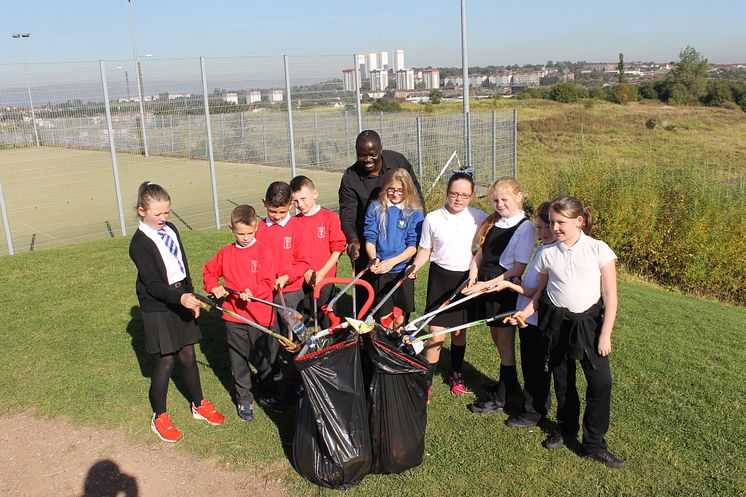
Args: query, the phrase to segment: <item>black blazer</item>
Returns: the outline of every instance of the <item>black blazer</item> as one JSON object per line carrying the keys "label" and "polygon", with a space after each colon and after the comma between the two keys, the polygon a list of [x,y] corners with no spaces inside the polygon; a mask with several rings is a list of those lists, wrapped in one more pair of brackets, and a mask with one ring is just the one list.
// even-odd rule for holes
{"label": "black blazer", "polygon": [[175,233],[182,252],[184,267],[186,274],[185,284],[178,288],[169,287],[166,268],[155,242],[138,229],[133,236],[129,248],[129,255],[137,268],[136,291],[142,312],[164,312],[174,305],[180,305],[180,298],[183,293],[191,293],[193,288],[183,244],[178,231],[172,223],[166,223]]}

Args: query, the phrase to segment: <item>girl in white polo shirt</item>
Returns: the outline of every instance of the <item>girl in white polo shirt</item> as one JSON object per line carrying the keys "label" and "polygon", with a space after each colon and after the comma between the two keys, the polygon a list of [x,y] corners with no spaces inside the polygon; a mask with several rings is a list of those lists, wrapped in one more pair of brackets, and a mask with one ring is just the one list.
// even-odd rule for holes
{"label": "girl in white polo shirt", "polygon": [[611,351],[611,335],[617,312],[616,256],[605,242],[589,237],[592,225],[592,215],[577,198],[566,195],[554,200],[550,209],[550,222],[557,239],[556,243],[544,249],[535,264],[540,274],[538,290],[545,288],[546,292],[537,291],[527,308],[516,314],[528,315],[534,312],[538,300],[539,325],[549,343],[547,359],[554,378],[559,431],[545,440],[544,445],[550,449],[562,447],[566,442],[575,438],[579,430],[580,402],[575,381],[575,361],[579,360],[587,381],[586,406],[582,424],[583,430],[582,449],[584,456],[613,468],[622,468],[626,463],[609,451],[604,437],[609,427],[610,407],[612,380],[608,357]]}
{"label": "girl in white polo shirt", "polygon": [[[447,184],[445,206],[428,214],[424,221],[417,255],[414,260],[415,270],[411,277],[430,259],[430,264],[428,280],[426,309],[431,310],[439,306],[468,278],[474,237],[478,228],[488,216],[484,211],[469,206],[474,193],[474,182],[470,173],[458,171],[452,175]],[[449,380],[451,393],[455,395],[463,395],[468,392],[463,380],[462,371],[466,345],[466,330],[459,330],[452,334],[450,352],[452,373]],[[466,304],[438,314],[430,322],[430,331],[435,332],[469,322],[469,308]],[[428,340],[424,349],[424,357],[434,368],[439,361],[440,353],[445,337],[441,335]]]}
{"label": "girl in white polo shirt", "polygon": [[[470,294],[495,286],[498,282],[522,275],[530,259],[535,243],[534,227],[523,211],[524,194],[515,179],[508,175],[497,179],[490,189],[490,194],[495,210],[483,223],[476,237],[479,248],[470,265],[470,284],[463,293]],[[515,359],[515,327],[498,321],[487,322],[491,329],[492,338],[500,353],[500,367],[499,382],[487,401],[473,403],[468,408],[473,412],[482,414],[502,411],[508,399],[518,408],[524,404],[522,390],[518,380]],[[508,291],[489,293],[479,298],[478,304],[480,317],[488,318],[516,308],[516,293]]]}

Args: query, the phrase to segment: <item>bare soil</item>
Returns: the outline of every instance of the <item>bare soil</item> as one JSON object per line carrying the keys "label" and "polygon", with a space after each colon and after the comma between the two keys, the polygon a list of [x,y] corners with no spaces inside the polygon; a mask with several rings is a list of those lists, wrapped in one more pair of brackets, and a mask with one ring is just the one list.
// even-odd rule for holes
{"label": "bare soil", "polygon": [[100,497],[106,496],[117,497],[151,496],[166,497],[246,496],[279,497],[288,493],[278,480],[268,480],[266,475],[250,469],[239,472],[230,471],[179,453],[172,444],[150,445],[137,445],[127,440],[122,433],[95,428],[75,428],[63,420],[39,419],[28,413],[0,415],[0,445],[2,452],[0,459],[0,494],[22,497],[65,497],[69,496]]}

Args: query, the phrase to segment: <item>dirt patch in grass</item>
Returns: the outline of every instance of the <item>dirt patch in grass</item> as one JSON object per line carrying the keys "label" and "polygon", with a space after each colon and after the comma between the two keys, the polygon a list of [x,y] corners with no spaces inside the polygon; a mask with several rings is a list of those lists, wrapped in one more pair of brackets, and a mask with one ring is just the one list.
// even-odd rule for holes
{"label": "dirt patch in grass", "polygon": [[37,418],[28,413],[0,415],[0,441],[4,456],[0,458],[0,486],[2,494],[21,497],[32,496],[123,496],[127,497],[156,495],[162,497],[257,495],[271,497],[288,495],[287,491],[276,479],[270,479],[261,471],[252,469],[236,471],[187,456],[179,452],[176,446],[169,444],[137,445],[127,440],[124,435],[115,431],[93,428],[74,428],[65,420]]}

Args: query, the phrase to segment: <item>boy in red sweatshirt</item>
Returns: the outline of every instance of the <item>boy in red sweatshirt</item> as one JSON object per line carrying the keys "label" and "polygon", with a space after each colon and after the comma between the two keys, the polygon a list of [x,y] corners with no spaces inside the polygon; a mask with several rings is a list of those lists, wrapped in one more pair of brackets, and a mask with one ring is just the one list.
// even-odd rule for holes
{"label": "boy in red sweatshirt", "polygon": [[[303,277],[309,267],[300,224],[296,217],[290,214],[291,200],[291,191],[288,183],[277,181],[270,184],[266,192],[263,202],[268,216],[259,222],[256,237],[271,250],[275,263],[275,302],[280,303],[279,292],[283,293],[286,306],[296,310],[303,297]],[[279,330],[287,335],[288,331],[285,325],[279,317],[275,321],[275,330]],[[275,363],[280,349],[278,342],[274,341],[271,360]]]}
{"label": "boy in red sweatshirt", "polygon": [[[305,315],[313,317],[313,290],[317,282],[321,282],[326,277],[332,278],[336,277],[337,262],[346,245],[346,238],[341,228],[341,222],[339,216],[335,213],[322,207],[316,203],[319,193],[312,180],[305,176],[297,176],[289,182],[292,193],[292,200],[298,212],[296,217],[300,223],[304,242],[310,265],[304,276],[302,311]],[[326,285],[321,290],[317,305],[319,310],[332,299],[334,285]],[[319,312],[318,318],[321,327],[325,328],[330,325],[329,321],[323,313]]]}
{"label": "boy in red sweatshirt", "polygon": [[[202,270],[204,289],[218,298],[226,297],[223,307],[267,328],[273,325],[273,309],[265,304],[251,301],[251,296],[271,300],[276,272],[271,249],[258,241],[255,236],[258,225],[258,217],[254,208],[248,205],[239,205],[233,209],[229,226],[235,237],[235,242],[222,248],[204,266]],[[271,390],[273,376],[272,365],[269,359],[269,340],[274,341],[258,330],[234,317],[224,313],[222,317],[225,322],[229,356],[236,394],[238,416],[247,422],[254,419],[251,373],[249,366],[250,357],[257,370],[259,378],[266,390]],[[229,294],[225,287],[238,291],[241,295]],[[224,286],[219,283],[223,278]]]}

